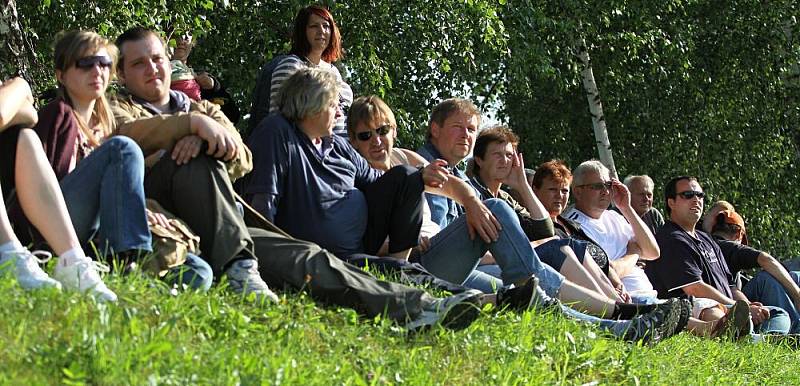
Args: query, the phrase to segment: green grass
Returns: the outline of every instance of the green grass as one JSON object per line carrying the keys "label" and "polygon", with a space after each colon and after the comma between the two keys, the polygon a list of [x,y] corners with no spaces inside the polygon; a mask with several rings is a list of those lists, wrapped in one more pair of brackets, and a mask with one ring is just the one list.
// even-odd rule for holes
{"label": "green grass", "polygon": [[147,278],[111,276],[106,281],[121,296],[118,305],[100,305],[79,294],[50,291],[25,292],[7,277],[0,282],[0,384],[156,384],[161,385],[218,384],[348,384],[361,385],[384,384],[445,385],[544,384],[799,384],[800,352],[777,346],[702,340],[685,333],[653,346],[628,344],[611,339],[594,329],[551,314],[486,313],[468,329],[456,333],[439,328],[411,337],[385,318],[365,320],[350,310],[318,307],[306,294],[284,293],[281,304],[258,306],[215,287],[208,293],[171,293],[166,287]]}

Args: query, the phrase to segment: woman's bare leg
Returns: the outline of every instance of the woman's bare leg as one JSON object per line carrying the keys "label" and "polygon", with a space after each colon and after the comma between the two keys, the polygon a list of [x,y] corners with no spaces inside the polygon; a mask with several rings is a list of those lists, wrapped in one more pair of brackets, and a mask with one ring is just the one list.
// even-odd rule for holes
{"label": "woman's bare leg", "polygon": [[68,250],[81,248],[68,213],[57,179],[44,153],[42,145],[37,135],[31,129],[23,129],[19,135],[15,165],[15,180],[18,199],[25,215],[38,230],[58,255]]}
{"label": "woman's bare leg", "polygon": [[586,270],[599,286],[601,290],[600,292],[611,298],[621,302],[622,300],[609,279],[606,275],[600,268],[590,254],[586,253],[583,262],[583,266]]}
{"label": "woman's bare leg", "polygon": [[559,272],[572,282],[578,285],[586,288],[592,291],[607,295],[603,290],[587,269],[582,266],[571,247],[563,246],[560,249],[566,258]]}

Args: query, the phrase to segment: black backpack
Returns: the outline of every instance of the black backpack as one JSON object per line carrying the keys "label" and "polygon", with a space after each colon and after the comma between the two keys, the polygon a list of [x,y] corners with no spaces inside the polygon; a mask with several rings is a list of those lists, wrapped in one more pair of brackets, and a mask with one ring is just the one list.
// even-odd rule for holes
{"label": "black backpack", "polygon": [[289,54],[283,54],[275,56],[262,66],[258,75],[253,93],[249,119],[247,131],[244,135],[245,139],[265,117],[269,114],[271,91],[271,83],[272,75],[275,69]]}

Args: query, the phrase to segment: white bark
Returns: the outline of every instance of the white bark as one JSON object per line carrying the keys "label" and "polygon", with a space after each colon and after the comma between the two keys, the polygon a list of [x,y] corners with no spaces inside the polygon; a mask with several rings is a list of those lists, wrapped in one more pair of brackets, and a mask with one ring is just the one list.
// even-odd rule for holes
{"label": "white bark", "polygon": [[611,178],[618,178],[614,162],[609,138],[603,113],[601,100],[590,62],[588,50],[584,41],[581,41],[578,48],[578,57],[581,62],[583,67],[582,71],[583,85],[586,92],[590,113],[592,117],[592,124],[593,128],[600,161],[610,170]]}

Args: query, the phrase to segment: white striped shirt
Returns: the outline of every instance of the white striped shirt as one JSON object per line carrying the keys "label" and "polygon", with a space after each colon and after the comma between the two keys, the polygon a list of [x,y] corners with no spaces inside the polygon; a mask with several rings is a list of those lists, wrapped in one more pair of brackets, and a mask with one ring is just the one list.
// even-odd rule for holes
{"label": "white striped shirt", "polygon": [[[278,95],[285,80],[301,68],[314,66],[296,55],[289,55],[280,63],[275,68],[272,74],[270,92],[270,103],[269,114],[279,111],[278,102]],[[322,60],[316,67],[329,70],[335,75],[340,86],[339,97],[339,107],[342,114],[336,121],[334,129],[334,133],[342,136],[347,137],[345,124],[346,120],[345,111],[351,106],[353,99],[353,93],[351,88],[343,79],[338,69],[333,65]]]}

